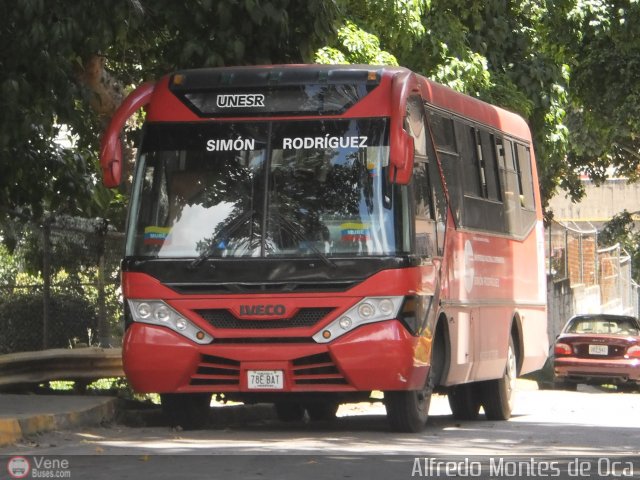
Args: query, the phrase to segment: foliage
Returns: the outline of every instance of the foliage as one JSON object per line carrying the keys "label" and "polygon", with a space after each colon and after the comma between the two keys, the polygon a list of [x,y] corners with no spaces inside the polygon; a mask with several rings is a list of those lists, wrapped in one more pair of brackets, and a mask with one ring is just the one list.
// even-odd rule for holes
{"label": "foliage", "polygon": [[[22,351],[41,350],[43,343],[43,297],[41,292],[29,292],[25,293],[14,293],[0,301],[0,331],[4,332],[0,338],[0,354]],[[50,323],[48,327],[49,334],[48,343],[49,348],[67,348],[78,343],[91,343],[91,332],[95,333],[97,320],[95,309],[87,300],[78,295],[67,293],[59,293],[52,297],[50,305]]]}
{"label": "foliage", "polygon": [[640,5],[634,1],[619,2],[599,0],[594,0],[587,2],[579,2],[569,13],[572,36],[567,48],[573,58],[571,79],[572,107],[570,114],[573,149],[569,158],[572,165],[582,166],[595,181],[605,180],[607,166],[613,166],[617,174],[637,179],[640,162],[640,139],[637,134],[640,129],[640,116],[638,111],[640,103],[640,61],[637,54],[640,44]]}
{"label": "foliage", "polygon": [[[14,286],[19,272],[19,266],[15,257],[10,254],[6,246],[0,244],[0,288],[4,288],[5,287],[10,288]],[[1,289],[0,294],[3,293]]]}
{"label": "foliage", "polygon": [[366,32],[348,20],[345,25],[338,30],[337,37],[339,43],[342,49],[331,47],[324,47],[316,52],[315,59],[316,63],[333,64],[368,64],[391,65],[398,65],[397,59],[391,54],[385,51],[381,50],[379,40],[376,36]]}
{"label": "foliage", "polygon": [[[45,211],[73,214],[87,213],[100,204],[105,211],[112,200],[121,205],[117,196],[100,191],[97,164],[98,139],[107,119],[99,112],[103,99],[96,97],[86,84],[88,62],[97,55],[103,56],[114,92],[180,68],[258,63],[298,62],[312,59],[312,54],[332,33],[338,7],[333,1],[307,2],[292,0],[201,0],[193,2],[175,2],[167,0],[117,0],[110,2],[68,2],[61,0],[17,0],[0,4],[0,15],[3,20],[0,41],[5,47],[0,62],[3,74],[0,85],[0,205],[34,218],[40,218]],[[72,142],[55,142],[62,131],[61,125],[67,126]]]}
{"label": "foliage", "polygon": [[398,65],[397,56],[408,50],[426,31],[420,19],[428,4],[428,0],[348,0],[343,3],[343,22],[333,43],[316,52],[316,63],[342,63],[392,65]]}

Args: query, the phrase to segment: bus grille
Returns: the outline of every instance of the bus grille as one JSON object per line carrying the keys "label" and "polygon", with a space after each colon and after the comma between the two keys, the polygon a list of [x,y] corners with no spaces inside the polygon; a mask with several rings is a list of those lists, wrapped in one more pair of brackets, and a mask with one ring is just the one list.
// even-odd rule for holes
{"label": "bus grille", "polygon": [[292,361],[294,381],[296,385],[345,385],[348,383],[342,374],[341,374],[328,353],[321,353],[296,359]]}
{"label": "bus grille", "polygon": [[261,320],[247,320],[238,318],[230,311],[226,309],[218,309],[196,310],[196,312],[212,326],[216,328],[225,329],[272,329],[295,328],[301,328],[314,326],[334,309],[333,307],[328,307],[324,308],[302,308],[291,318]]}
{"label": "bus grille", "polygon": [[238,361],[210,355],[202,355],[201,360],[195,374],[191,377],[190,385],[239,385],[240,369],[240,362]]}
{"label": "bus grille", "polygon": [[[292,362],[293,380],[296,385],[348,385],[347,381],[338,369],[328,353],[321,353],[295,359]],[[197,386],[236,386],[240,384],[240,361],[209,355],[202,355],[195,374],[191,376],[190,385]]]}

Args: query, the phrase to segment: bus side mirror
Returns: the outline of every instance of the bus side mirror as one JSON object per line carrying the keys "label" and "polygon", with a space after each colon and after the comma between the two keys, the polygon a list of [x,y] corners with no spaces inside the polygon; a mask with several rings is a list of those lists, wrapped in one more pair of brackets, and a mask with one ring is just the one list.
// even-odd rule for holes
{"label": "bus side mirror", "polygon": [[391,167],[389,172],[391,181],[399,184],[408,184],[411,178],[413,169],[414,153],[414,140],[405,129],[405,118],[407,114],[407,100],[411,94],[419,90],[418,82],[416,76],[411,72],[406,70],[396,74],[393,78],[392,83],[391,90],[392,113],[390,125],[390,163]]}
{"label": "bus side mirror", "polygon": [[119,186],[121,181],[122,167],[122,147],[120,139],[120,135],[126,121],[139,109],[149,103],[151,95],[154,89],[154,83],[145,83],[136,88],[123,102],[118,108],[112,118],[101,140],[100,159],[100,165],[103,177],[103,184],[108,188],[113,188]]}
{"label": "bus side mirror", "polygon": [[390,151],[390,164],[394,167],[390,172],[392,182],[400,184],[408,184],[410,180],[413,168],[414,150],[414,139],[403,129],[394,132],[390,139],[391,144]]}
{"label": "bus side mirror", "polygon": [[102,174],[102,180],[105,187],[110,188],[114,188],[119,186],[121,182],[122,162],[122,147],[119,134],[111,135],[105,134],[101,140],[100,157],[100,163]]}

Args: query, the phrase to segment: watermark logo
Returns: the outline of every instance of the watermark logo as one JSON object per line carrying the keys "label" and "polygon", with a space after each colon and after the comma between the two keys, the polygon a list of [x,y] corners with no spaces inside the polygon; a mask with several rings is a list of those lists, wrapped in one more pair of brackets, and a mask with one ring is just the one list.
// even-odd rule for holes
{"label": "watermark logo", "polygon": [[31,471],[31,467],[29,461],[25,457],[19,456],[15,456],[10,458],[7,464],[7,470],[11,478],[18,479],[26,478]]}
{"label": "watermark logo", "polygon": [[52,458],[41,456],[35,456],[30,459],[20,456],[14,456],[9,459],[7,463],[7,468],[10,478],[14,479],[33,478],[71,478],[70,460],[63,458]]}
{"label": "watermark logo", "polygon": [[557,459],[498,457],[485,457],[472,460],[468,458],[460,459],[441,459],[427,457],[423,458],[415,457],[411,471],[411,477],[448,478],[458,477],[493,478],[491,479],[552,477],[567,478],[636,478],[638,463],[627,458],[608,457],[573,458]]}

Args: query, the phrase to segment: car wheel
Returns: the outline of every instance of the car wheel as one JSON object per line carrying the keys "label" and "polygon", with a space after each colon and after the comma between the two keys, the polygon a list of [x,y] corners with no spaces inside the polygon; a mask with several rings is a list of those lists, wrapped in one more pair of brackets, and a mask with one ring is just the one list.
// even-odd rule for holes
{"label": "car wheel", "polygon": [[640,389],[640,386],[633,383],[627,383],[625,384],[617,385],[617,390],[622,392],[631,393],[635,392],[636,390]]}
{"label": "car wheel", "polygon": [[577,383],[569,382],[557,382],[554,384],[554,388],[559,390],[572,391],[574,392],[577,391],[578,384]]}

